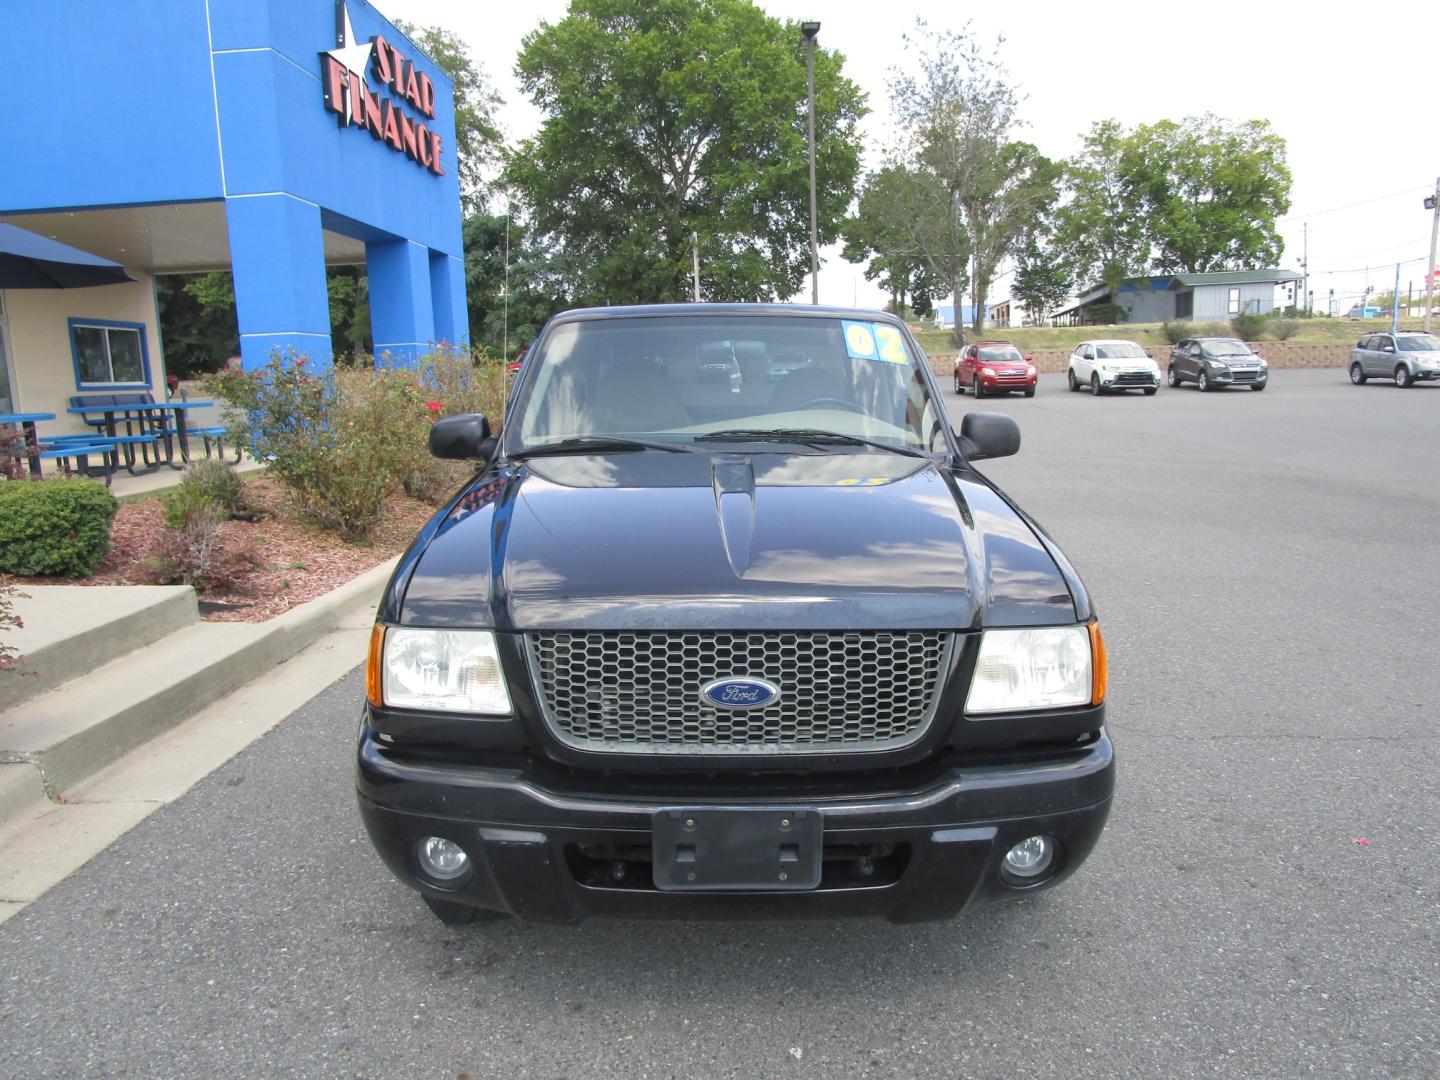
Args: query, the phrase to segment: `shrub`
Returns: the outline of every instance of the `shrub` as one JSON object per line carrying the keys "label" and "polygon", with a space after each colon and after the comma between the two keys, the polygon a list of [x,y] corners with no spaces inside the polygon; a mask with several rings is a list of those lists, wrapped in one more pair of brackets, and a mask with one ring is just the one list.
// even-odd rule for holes
{"label": "shrub", "polygon": [[144,562],[146,578],[156,584],[188,584],[203,592],[213,591],[236,592],[248,591],[249,575],[264,564],[252,545],[227,539],[221,532],[222,512],[214,506],[205,505],[192,510],[179,527],[165,533],[153,553]]}
{"label": "shrub", "polygon": [[233,517],[244,510],[244,492],[242,480],[232,467],[216,459],[203,459],[190,465],[177,488],[161,497],[164,517],[167,525],[173,529],[180,529],[192,513],[202,508],[214,508],[222,519]]}
{"label": "shrub", "polygon": [[408,495],[433,504],[444,503],[475,470],[475,463],[436,459],[428,452],[428,428],[440,416],[477,412],[486,415],[497,428],[503,411],[505,398],[503,366],[499,362],[478,360],[466,352],[450,348],[443,348],[422,358],[415,373],[422,398],[421,422],[411,446],[411,455],[401,476],[401,484]]}
{"label": "shrub", "polygon": [[[5,631],[23,628],[23,622],[19,615],[15,613],[12,602],[13,598],[27,596],[8,584],[0,584],[0,629]],[[13,645],[0,641],[0,673],[24,666],[24,658]]]}
{"label": "shrub", "polygon": [[1129,317],[1128,311],[1121,304],[1110,302],[1089,304],[1085,310],[1086,317],[1094,324],[1103,325],[1114,325],[1127,322]]}
{"label": "shrub", "polygon": [[1162,332],[1168,342],[1172,345],[1176,345],[1183,339],[1195,336],[1193,328],[1189,323],[1182,321],[1167,321],[1162,324]]}
{"label": "shrub", "polygon": [[1269,321],[1266,316],[1258,314],[1241,314],[1232,318],[1230,322],[1230,330],[1237,337],[1246,342],[1260,341]]}
{"label": "shrub", "polygon": [[25,455],[25,440],[20,428],[6,424],[0,424],[0,477],[9,480],[20,480],[25,474],[26,464]]}
{"label": "shrub", "polygon": [[0,572],[22,575],[55,575],[74,578],[89,576],[109,550],[109,526],[118,508],[117,500],[98,482],[83,478],[58,478],[29,482],[0,482]]}
{"label": "shrub", "polygon": [[229,370],[212,377],[208,387],[230,405],[227,421],[293,492],[301,505],[318,523],[350,540],[363,539],[372,530],[411,450],[418,422],[419,396],[413,377],[399,371],[337,372],[333,369],[307,370],[305,358],[276,355],[265,368],[249,372]]}
{"label": "shrub", "polygon": [[207,389],[228,402],[227,421],[293,492],[302,506],[321,525],[352,541],[366,538],[383,512],[385,499],[399,486],[434,503],[449,495],[471,468],[463,463],[435,462],[428,455],[428,429],[437,416],[479,410],[498,422],[504,402],[503,370],[498,364],[477,363],[468,352],[445,349],[425,357],[414,367],[311,370],[303,357],[274,355],[266,368],[250,372],[224,371],[207,381]]}
{"label": "shrub", "polygon": [[1301,324],[1298,318],[1274,318],[1270,324],[1270,330],[1275,339],[1281,341],[1287,341],[1299,331]]}

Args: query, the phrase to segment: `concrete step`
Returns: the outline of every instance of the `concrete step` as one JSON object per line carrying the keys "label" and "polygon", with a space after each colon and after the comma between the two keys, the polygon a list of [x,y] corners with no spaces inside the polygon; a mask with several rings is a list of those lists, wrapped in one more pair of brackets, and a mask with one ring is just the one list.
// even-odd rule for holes
{"label": "concrete step", "polygon": [[[4,828],[6,803],[17,805],[38,793],[53,802],[64,802],[69,791],[128,753],[254,679],[267,675],[279,664],[338,627],[371,618],[383,584],[394,564],[392,560],[331,593],[263,623],[196,623],[27,700],[0,714],[0,784],[0,828]],[[20,780],[5,780],[21,765]]]}
{"label": "concrete step", "polygon": [[107,586],[26,585],[13,603],[25,626],[5,635],[26,659],[23,669],[0,676],[0,713],[10,709],[73,678],[85,676],[97,668],[200,621],[195,590],[186,586]]}

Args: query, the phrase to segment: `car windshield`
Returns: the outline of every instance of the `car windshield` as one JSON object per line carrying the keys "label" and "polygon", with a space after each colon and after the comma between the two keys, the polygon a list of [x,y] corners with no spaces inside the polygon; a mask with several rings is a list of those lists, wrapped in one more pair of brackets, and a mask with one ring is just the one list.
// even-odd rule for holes
{"label": "car windshield", "polygon": [[1202,343],[1205,352],[1213,356],[1246,356],[1251,355],[1251,350],[1245,343],[1236,339],[1219,339]]}
{"label": "car windshield", "polygon": [[1440,351],[1440,337],[1428,334],[1402,336],[1398,338],[1398,347],[1400,351],[1411,352]]}
{"label": "car windshield", "polygon": [[1129,343],[1113,343],[1096,346],[1098,358],[1105,359],[1147,359],[1147,354],[1137,345]]}
{"label": "car windshield", "polygon": [[980,361],[1003,361],[1024,362],[1024,358],[1018,349],[1012,346],[980,347],[979,356]]}
{"label": "car windshield", "polygon": [[[514,454],[571,439],[599,436],[637,438],[688,445],[703,436],[735,430],[753,441],[758,433],[798,429],[839,434],[899,447],[929,448],[945,416],[931,399],[917,364],[924,362],[897,327],[887,321],[780,315],[693,315],[580,318],[556,324],[531,353],[507,426],[507,451]],[[713,449],[719,442],[703,441],[700,445]]]}

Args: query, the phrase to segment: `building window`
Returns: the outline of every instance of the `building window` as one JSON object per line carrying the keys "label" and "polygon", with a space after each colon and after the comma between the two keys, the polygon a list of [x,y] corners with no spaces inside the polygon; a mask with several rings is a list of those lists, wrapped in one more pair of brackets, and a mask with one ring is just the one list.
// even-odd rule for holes
{"label": "building window", "polygon": [[1241,290],[1238,288],[1230,288],[1228,291],[1228,313],[1232,315],[1238,315],[1241,311],[1241,302],[1240,298]]}
{"label": "building window", "polygon": [[77,319],[71,318],[69,322],[77,388],[112,387],[149,387],[150,382],[143,324]]}

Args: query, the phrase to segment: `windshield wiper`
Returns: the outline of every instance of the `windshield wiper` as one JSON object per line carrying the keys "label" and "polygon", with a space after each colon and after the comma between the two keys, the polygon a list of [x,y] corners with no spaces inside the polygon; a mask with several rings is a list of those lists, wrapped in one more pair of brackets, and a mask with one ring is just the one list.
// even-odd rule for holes
{"label": "windshield wiper", "polygon": [[818,447],[826,445],[850,445],[865,446],[901,455],[917,457],[929,457],[922,451],[847,434],[820,429],[798,428],[758,429],[738,428],[718,431],[696,436],[694,441],[738,442],[761,441],[787,442]]}
{"label": "windshield wiper", "polygon": [[534,456],[588,453],[627,452],[650,450],[680,453],[692,452],[687,446],[681,444],[607,436],[576,436],[548,444],[519,450],[507,455],[513,460],[519,460]]}

